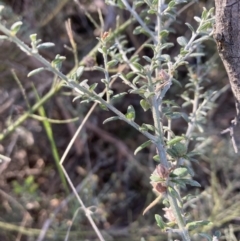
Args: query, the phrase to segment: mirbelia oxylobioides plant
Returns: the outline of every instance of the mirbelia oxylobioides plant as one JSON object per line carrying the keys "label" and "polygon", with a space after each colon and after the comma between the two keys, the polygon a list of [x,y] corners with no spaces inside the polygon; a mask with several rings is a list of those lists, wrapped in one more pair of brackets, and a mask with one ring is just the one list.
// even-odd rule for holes
{"label": "mirbelia oxylobioides plant", "polygon": [[[106,0],[106,3],[127,10],[131,13],[131,18],[139,24],[134,30],[134,34],[144,34],[150,39],[143,47],[152,50],[152,57],[144,56],[140,59],[137,55],[131,55],[134,49],[125,47],[127,42],[124,36],[111,31],[102,33],[98,39],[100,44],[98,50],[103,55],[104,66],[96,66],[95,69],[104,73],[104,78],[100,80],[106,86],[106,99],[104,93],[97,93],[97,83],[88,86],[88,80],[79,80],[84,70],[83,65],[68,77],[61,72],[61,65],[65,58],[59,55],[50,63],[39,54],[38,50],[42,47],[52,47],[53,43],[41,43],[36,34],[31,35],[31,48],[22,42],[16,35],[22,23],[17,21],[9,30],[1,22],[0,30],[4,35],[0,36],[2,40],[9,40],[15,43],[25,52],[40,61],[44,66],[30,72],[28,77],[45,70],[53,73],[62,81],[58,84],[74,89],[76,95],[75,102],[79,99],[83,102],[96,102],[104,109],[110,110],[116,115],[105,120],[104,124],[111,121],[124,121],[143,134],[148,140],[135,150],[135,154],[151,144],[156,145],[156,154],[153,158],[158,164],[150,177],[153,190],[156,194],[156,199],[145,209],[144,214],[152,207],[162,201],[166,207],[164,209],[166,221],[158,214],[155,215],[156,222],[162,231],[175,233],[180,236],[182,240],[189,241],[193,230],[202,225],[206,225],[210,222],[188,220],[183,205],[190,199],[181,196],[180,189],[188,185],[199,187],[201,184],[191,179],[192,173],[190,165],[194,152],[188,152],[188,144],[193,139],[197,144],[202,141],[199,134],[202,130],[202,125],[206,120],[206,112],[212,107],[213,101],[218,97],[214,91],[203,91],[202,85],[206,79],[206,75],[211,68],[211,60],[206,64],[202,64],[201,59],[204,54],[201,47],[203,42],[210,37],[214,20],[213,9],[207,10],[203,9],[201,17],[194,17],[198,25],[195,30],[188,22],[186,25],[191,33],[190,39],[183,36],[178,37],[179,52],[175,58],[167,54],[169,48],[173,47],[175,43],[169,42],[168,37],[171,25],[178,16],[177,6],[186,2],[185,0],[174,0],[167,3],[163,0],[141,0],[135,1],[131,4],[128,0]],[[118,98],[122,98],[128,94],[136,94],[141,97],[140,104],[144,111],[151,111],[154,125],[146,122],[139,126],[135,121],[135,111],[132,105],[127,108],[126,113],[122,113],[114,106],[113,101]],[[185,111],[178,111],[179,107],[173,99],[166,99],[166,94],[173,85],[179,85],[180,92],[184,89],[184,93],[179,93],[184,101],[182,107],[191,106],[192,112],[187,115]],[[184,118],[188,126],[184,134],[176,136],[172,130],[172,122],[177,118]],[[128,92],[114,94],[111,88],[112,80],[117,77],[130,87]],[[189,72],[189,82],[182,88],[181,80],[177,78],[178,66],[186,65]],[[110,69],[119,64],[126,64],[130,70],[127,74],[120,72],[114,75],[110,75]],[[100,240],[104,240],[94,223],[90,214],[85,207],[80,198],[77,198],[84,209]],[[191,58],[195,58],[197,65],[191,67],[187,61]],[[201,234],[209,240],[213,239],[205,234]],[[151,23],[155,18],[155,28]],[[68,180],[73,189],[72,183]],[[138,9],[142,10],[140,14]],[[64,173],[66,173],[62,165]]]}

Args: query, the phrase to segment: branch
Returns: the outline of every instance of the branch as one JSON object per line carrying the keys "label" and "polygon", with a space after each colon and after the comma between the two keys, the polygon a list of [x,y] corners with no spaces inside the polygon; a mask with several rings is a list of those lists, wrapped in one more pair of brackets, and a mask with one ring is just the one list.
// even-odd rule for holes
{"label": "branch", "polygon": [[227,71],[231,87],[235,98],[236,106],[236,116],[232,123],[231,127],[229,127],[228,131],[224,131],[223,133],[229,132],[233,143],[234,149],[236,153],[240,152],[240,34],[238,26],[240,25],[240,20],[239,16],[240,12],[240,1],[236,1],[232,3],[228,0],[224,4],[222,0],[215,0],[216,12],[216,22],[214,32],[214,37],[216,41],[219,54]]}

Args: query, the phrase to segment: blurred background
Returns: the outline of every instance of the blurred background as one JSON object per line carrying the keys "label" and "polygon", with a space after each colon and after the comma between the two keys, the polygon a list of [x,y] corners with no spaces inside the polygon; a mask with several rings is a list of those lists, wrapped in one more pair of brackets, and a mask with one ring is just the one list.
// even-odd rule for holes
{"label": "blurred background", "polygon": [[[97,225],[107,240],[126,241],[140,241],[142,237],[149,241],[167,240],[166,234],[161,233],[155,222],[154,213],[163,214],[161,204],[151,209],[145,216],[141,215],[146,206],[155,198],[148,179],[156,164],[152,158],[155,154],[154,145],[133,156],[134,150],[145,141],[145,137],[123,122],[118,121],[103,125],[103,121],[113,114],[96,107],[70,151],[64,163],[66,169],[73,183],[87,207],[91,207]],[[0,153],[12,158],[11,162],[1,162],[0,167],[0,240],[6,241],[55,240],[98,240],[73,194],[61,178],[56,165],[53,149],[41,120],[29,116],[9,134],[3,136],[0,143]],[[203,132],[198,134],[205,140],[199,148],[202,153],[197,162],[191,164],[195,174],[194,179],[201,183],[202,187],[190,189],[186,192],[198,197],[193,203],[189,202],[187,209],[195,220],[208,219],[214,223],[204,231],[212,233],[216,230],[222,230],[222,240],[239,240],[240,206],[240,172],[239,157],[234,152],[228,136],[219,133],[228,127],[235,114],[235,104],[224,68],[217,54],[214,41],[206,41],[203,47],[206,54],[202,59],[203,65],[207,60],[212,66],[206,77],[207,81],[203,91],[210,89],[217,90],[224,88],[214,107],[208,114]],[[55,47],[39,52],[50,61],[58,54],[66,56],[67,60],[63,64],[62,71],[67,75],[74,67],[74,57],[69,48],[71,46],[65,24],[66,20],[71,19],[74,40],[77,45],[77,58],[87,67],[81,79],[89,79],[89,83],[99,83],[99,90],[103,89],[100,80],[104,76],[99,72],[92,69],[93,65],[103,65],[101,54],[87,55],[98,43],[97,38],[102,30],[95,27],[85,14],[89,14],[100,26],[99,13],[103,16],[105,30],[114,29],[116,16],[120,15],[120,23],[126,22],[130,16],[128,12],[105,5],[104,0],[81,0],[77,1],[63,0],[5,0],[0,2],[5,6],[1,20],[9,28],[15,21],[24,21],[18,37],[26,43],[30,44],[29,35],[35,32],[42,41],[55,43]],[[41,66],[39,62],[25,54],[12,43],[0,40],[0,132],[5,133],[7,128],[23,117],[26,111],[38,101],[34,89],[38,92],[40,98],[49,93],[55,76],[48,72],[43,72],[28,79],[27,75],[30,71]],[[54,140],[60,158],[92,104],[82,104],[72,101],[73,97],[70,90],[63,88],[58,92],[50,96],[43,106],[47,117],[56,120],[64,120],[78,117],[76,121],[63,124],[51,123]],[[203,7],[210,9],[213,5],[213,1],[201,0],[178,6],[177,11],[182,12],[171,26],[175,30],[169,35],[169,40],[175,43],[178,36],[191,36],[184,22],[188,22],[196,27],[193,16],[201,16]],[[136,123],[152,123],[151,113],[143,111],[139,105],[140,98],[136,95],[128,95],[114,104],[124,114],[131,103],[137,112]],[[129,42],[129,47],[140,48],[147,38],[143,35],[132,35],[136,23],[132,23],[123,32]],[[181,105],[180,94],[185,90],[173,85],[167,96]],[[178,119],[173,122],[174,133],[181,135],[186,129],[187,125],[184,120]],[[187,83],[189,77],[186,67],[179,67],[178,78],[182,84]],[[129,89],[118,79],[113,86],[114,92],[123,92]],[[176,46],[170,49],[168,54],[175,57],[180,49]],[[151,55],[145,48],[138,55]],[[189,60],[192,67],[196,65],[195,60]]]}

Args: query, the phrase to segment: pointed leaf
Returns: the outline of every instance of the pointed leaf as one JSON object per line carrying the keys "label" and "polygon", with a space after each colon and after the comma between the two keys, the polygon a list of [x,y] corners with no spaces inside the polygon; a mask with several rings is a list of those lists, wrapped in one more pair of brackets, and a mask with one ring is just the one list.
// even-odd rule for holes
{"label": "pointed leaf", "polygon": [[142,144],[135,150],[134,154],[135,156],[138,152],[147,147],[152,143],[151,140],[149,140],[147,141]]}
{"label": "pointed leaf", "polygon": [[80,68],[79,66],[77,70],[76,73],[77,78],[80,78],[84,70],[84,66],[80,66]]}
{"label": "pointed leaf", "polygon": [[168,185],[168,189],[166,190],[168,190],[168,194],[173,197],[179,199],[177,200],[181,203],[182,202],[181,198],[179,194],[173,187],[169,186]]}
{"label": "pointed leaf", "polygon": [[122,92],[122,93],[117,94],[112,97],[112,100],[114,100],[122,97],[127,94],[126,92]]}
{"label": "pointed leaf", "polygon": [[52,47],[56,46],[54,45],[56,44],[49,42],[45,42],[47,43],[43,43],[38,45],[37,46],[38,49],[42,49]]}
{"label": "pointed leaf", "polygon": [[209,221],[200,220],[202,221],[197,221],[191,222],[186,224],[186,228],[189,230],[192,230],[200,226],[203,226],[211,224],[211,222]]}
{"label": "pointed leaf", "polygon": [[188,23],[185,23],[192,32],[193,34],[195,32],[193,27],[191,27],[193,26]]}
{"label": "pointed leaf", "polygon": [[150,106],[149,102],[144,99],[142,99],[141,101],[140,99],[140,104],[144,111],[148,111],[146,110],[150,109],[151,106]]}
{"label": "pointed leaf", "polygon": [[177,168],[171,173],[179,177],[183,177],[189,174],[188,169],[185,167],[181,167]]}
{"label": "pointed leaf", "polygon": [[113,67],[117,65],[118,64],[118,60],[112,60],[108,62],[107,65],[109,67]]}
{"label": "pointed leaf", "polygon": [[107,124],[106,123],[111,121],[120,120],[120,117],[116,116],[112,116],[114,117],[106,118],[108,119],[104,120],[103,124]]}
{"label": "pointed leaf", "polygon": [[184,182],[185,184],[197,187],[201,187],[200,183],[197,182],[197,181],[190,179],[186,179],[182,178],[184,179],[177,179]]}
{"label": "pointed leaf", "polygon": [[28,73],[27,77],[29,77],[41,72],[46,69],[43,67],[39,67],[41,68],[38,68],[34,70],[32,70],[32,71]]}
{"label": "pointed leaf", "polygon": [[177,41],[180,46],[184,46],[183,47],[187,45],[187,41],[185,37],[181,36],[182,37],[178,37],[177,40]]}
{"label": "pointed leaf", "polygon": [[94,91],[98,84],[99,83],[95,83],[89,86],[89,91],[92,91],[90,92]]}
{"label": "pointed leaf", "polygon": [[183,136],[175,136],[174,138],[167,142],[167,145],[171,145],[170,146],[175,144],[185,139],[185,137]]}
{"label": "pointed leaf", "polygon": [[161,228],[159,229],[164,230],[166,226],[166,225],[161,216],[157,214],[155,214],[155,219],[157,223],[157,225]]}
{"label": "pointed leaf", "polygon": [[127,113],[125,115],[127,119],[134,121],[135,117],[135,110],[133,106],[131,104],[129,107],[128,105]]}
{"label": "pointed leaf", "polygon": [[201,22],[201,18],[200,18],[196,16],[194,17],[195,21],[196,21],[200,23]]}
{"label": "pointed leaf", "polygon": [[160,37],[162,37],[163,38],[168,36],[169,32],[170,31],[164,30],[163,29],[160,33]]}
{"label": "pointed leaf", "polygon": [[19,30],[20,30],[21,26],[23,23],[21,21],[17,21],[19,22],[14,23],[11,27],[10,29],[12,34],[15,35],[16,35]]}
{"label": "pointed leaf", "polygon": [[159,155],[155,155],[154,157],[153,155],[153,160],[159,162],[160,160],[160,159]]}

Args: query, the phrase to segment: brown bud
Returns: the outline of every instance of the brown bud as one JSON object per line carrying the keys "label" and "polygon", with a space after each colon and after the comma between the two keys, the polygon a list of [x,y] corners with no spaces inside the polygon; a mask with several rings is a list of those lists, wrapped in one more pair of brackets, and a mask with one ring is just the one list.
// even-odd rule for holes
{"label": "brown bud", "polygon": [[157,166],[154,172],[156,171],[156,173],[161,179],[165,179],[169,176],[169,172],[167,168],[161,164],[157,165]]}
{"label": "brown bud", "polygon": [[153,187],[153,191],[158,192],[156,193],[161,193],[161,194],[166,192],[167,191],[167,187],[162,183],[156,182],[150,182],[150,183]]}
{"label": "brown bud", "polygon": [[159,74],[159,79],[164,81],[164,82],[169,80],[170,77],[168,73],[163,69],[160,70],[158,76]]}

